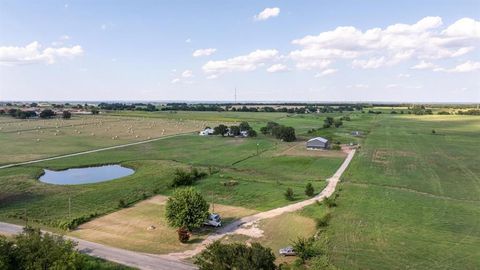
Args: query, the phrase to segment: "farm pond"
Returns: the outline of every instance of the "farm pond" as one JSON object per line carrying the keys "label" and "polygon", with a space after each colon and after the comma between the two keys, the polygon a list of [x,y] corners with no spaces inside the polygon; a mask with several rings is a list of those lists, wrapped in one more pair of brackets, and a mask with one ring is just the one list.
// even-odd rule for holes
{"label": "farm pond", "polygon": [[58,171],[44,169],[44,174],[38,179],[42,182],[51,184],[66,185],[73,185],[82,184],[95,183],[113,180],[119,178],[131,175],[135,172],[133,169],[127,168],[120,165],[105,165],[103,166],[92,167],[78,168],[74,168]]}

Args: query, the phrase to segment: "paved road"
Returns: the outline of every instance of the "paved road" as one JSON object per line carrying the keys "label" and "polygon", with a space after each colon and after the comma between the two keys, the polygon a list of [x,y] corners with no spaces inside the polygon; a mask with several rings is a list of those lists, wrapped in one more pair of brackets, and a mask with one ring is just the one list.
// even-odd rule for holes
{"label": "paved road", "polygon": [[319,194],[312,198],[303,201],[267,211],[244,217],[223,227],[207,237],[196,249],[178,253],[172,253],[165,255],[172,259],[183,259],[191,257],[201,252],[208,245],[217,240],[218,240],[227,235],[236,233],[240,230],[250,227],[255,223],[261,220],[275,217],[288,212],[293,212],[301,209],[306,206],[314,203],[317,201],[322,201],[325,197],[329,197],[333,194],[341,176],[344,172],[353,158],[356,151],[355,149],[348,149],[348,154],[344,161],[334,175],[327,180],[328,184]]}
{"label": "paved road", "polygon": [[115,149],[138,145],[152,142],[170,138],[175,137],[181,136],[189,134],[194,134],[191,132],[185,132],[187,133],[182,133],[171,135],[160,137],[142,141],[118,145],[102,148],[75,153],[63,155],[47,158],[29,161],[11,164],[0,166],[0,169],[8,168],[17,166],[30,164],[59,159],[76,156],[88,154],[98,152]]}
{"label": "paved road", "polygon": [[[141,269],[171,270],[173,269],[188,270],[196,269],[196,267],[190,263],[184,262],[178,259],[172,259],[165,256],[135,252],[117,248],[115,248],[72,237],[65,237],[78,243],[77,249],[81,252],[86,254],[122,264],[125,265]],[[17,234],[21,232],[23,228],[22,226],[0,222],[0,232],[10,234]]]}

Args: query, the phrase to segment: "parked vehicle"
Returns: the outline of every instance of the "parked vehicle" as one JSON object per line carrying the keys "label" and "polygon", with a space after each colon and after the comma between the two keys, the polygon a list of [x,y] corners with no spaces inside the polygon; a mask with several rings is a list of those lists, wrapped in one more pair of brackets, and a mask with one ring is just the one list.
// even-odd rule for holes
{"label": "parked vehicle", "polygon": [[296,254],[296,253],[293,248],[294,247],[289,246],[284,248],[283,248],[279,250],[279,254],[283,256],[295,256]]}
{"label": "parked vehicle", "polygon": [[221,219],[220,215],[219,215],[215,213],[211,213],[208,218],[204,223],[204,225],[216,227],[220,227],[222,226]]}

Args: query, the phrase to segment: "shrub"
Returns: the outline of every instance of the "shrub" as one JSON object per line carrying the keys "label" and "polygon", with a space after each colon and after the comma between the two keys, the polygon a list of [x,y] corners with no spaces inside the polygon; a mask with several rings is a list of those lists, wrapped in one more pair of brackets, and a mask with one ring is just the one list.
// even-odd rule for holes
{"label": "shrub", "polygon": [[195,263],[199,268],[201,270],[225,270],[236,269],[240,270],[253,269],[273,270],[277,268],[274,263],[275,259],[271,249],[264,247],[258,243],[254,243],[249,246],[242,243],[223,244],[219,241],[216,241],[210,245],[195,258]]}
{"label": "shrub", "polygon": [[287,188],[286,193],[285,191],[284,195],[286,199],[291,201],[294,200],[294,193],[292,188]]}
{"label": "shrub", "polygon": [[127,207],[127,205],[123,199],[120,199],[118,205],[119,208],[123,208]]}
{"label": "shrub", "polygon": [[315,246],[315,240],[313,237],[307,238],[300,237],[292,243],[292,245],[299,258],[304,262],[309,259],[317,255],[319,255],[319,251]]}
{"label": "shrub", "polygon": [[314,194],[314,188],[312,184],[310,183],[309,183],[306,185],[305,194],[306,195],[310,197],[312,197]]}
{"label": "shrub", "polygon": [[326,204],[328,208],[336,207],[337,205],[337,204],[334,199],[333,199],[330,197],[326,197],[324,198],[325,204]]}
{"label": "shrub", "polygon": [[182,243],[187,243],[190,238],[190,234],[188,230],[183,227],[177,230],[178,236],[179,241]]}
{"label": "shrub", "polygon": [[329,222],[331,218],[331,213],[329,212],[325,214],[320,218],[317,218],[316,221],[317,228],[320,228],[328,226]]}
{"label": "shrub", "polygon": [[341,146],[337,144],[335,144],[331,146],[331,149],[334,150],[341,150]]}

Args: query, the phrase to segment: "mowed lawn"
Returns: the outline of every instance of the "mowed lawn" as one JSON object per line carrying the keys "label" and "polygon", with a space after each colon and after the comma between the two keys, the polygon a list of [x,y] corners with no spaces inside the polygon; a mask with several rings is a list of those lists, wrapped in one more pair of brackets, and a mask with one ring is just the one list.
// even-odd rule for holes
{"label": "mowed lawn", "polygon": [[333,218],[327,231],[330,241],[330,253],[335,264],[343,269],[480,269],[480,157],[480,118],[473,116],[400,116],[382,115],[376,117],[375,123],[343,178],[341,195],[337,201],[339,205],[333,212]]}
{"label": "mowed lawn", "polygon": [[[205,137],[193,135],[186,135],[145,144],[45,162],[0,170],[0,184],[2,188],[0,195],[0,219],[21,223],[26,210],[29,221],[56,227],[66,221],[81,217],[98,216],[118,210],[119,200],[123,200],[128,203],[134,203],[156,194],[170,195],[173,190],[169,185],[176,167],[187,169],[194,166],[206,171],[210,167],[217,172],[197,182],[194,186],[201,191],[210,202],[249,208],[255,210],[265,210],[292,203],[284,198],[284,192],[289,187],[293,188],[296,194],[296,201],[305,199],[304,189],[307,182],[312,182],[316,190],[320,191],[325,186],[325,179],[334,173],[344,158],[339,157],[280,156],[272,158],[281,142],[262,136],[252,139],[244,139],[224,138],[215,136]],[[136,173],[130,176],[102,183],[70,186],[44,184],[36,179],[44,168],[61,169],[114,163],[118,163],[135,169]],[[68,215],[68,197],[72,202],[70,219]],[[224,182],[234,181],[238,184],[225,187]],[[256,156],[257,144],[259,148],[260,156]]]}

